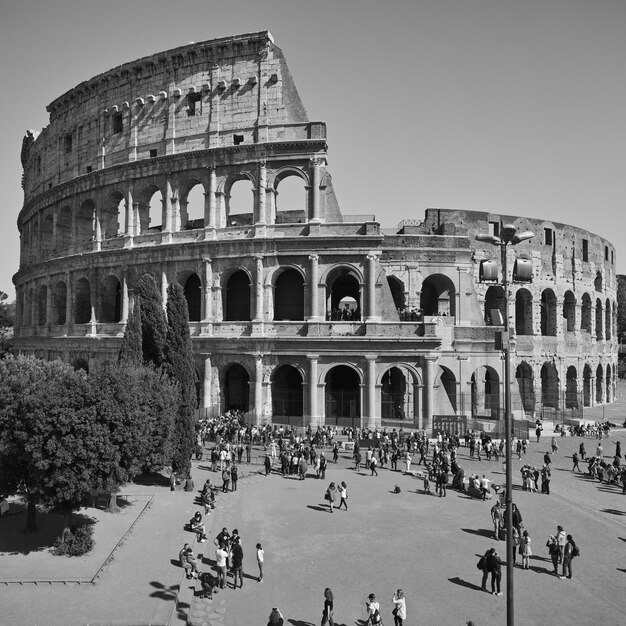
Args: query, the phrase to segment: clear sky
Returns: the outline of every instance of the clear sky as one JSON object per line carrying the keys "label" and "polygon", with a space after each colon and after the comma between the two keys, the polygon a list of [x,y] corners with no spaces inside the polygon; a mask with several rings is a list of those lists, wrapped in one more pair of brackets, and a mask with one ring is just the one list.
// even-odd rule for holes
{"label": "clear sky", "polygon": [[283,50],[310,119],[328,123],[329,167],[343,214],[374,213],[385,228],[409,218],[423,219],[426,207],[459,208],[539,217],[588,229],[616,244],[618,273],[626,273],[625,225],[626,175],[626,0],[123,0],[1,0],[0,5],[0,82],[2,86],[0,174],[4,191],[0,243],[0,289],[14,296],[11,278],[19,267],[17,216],[22,206],[20,150],[25,129],[39,130],[47,124],[46,104],[82,81],[122,63],[193,41],[268,29]]}

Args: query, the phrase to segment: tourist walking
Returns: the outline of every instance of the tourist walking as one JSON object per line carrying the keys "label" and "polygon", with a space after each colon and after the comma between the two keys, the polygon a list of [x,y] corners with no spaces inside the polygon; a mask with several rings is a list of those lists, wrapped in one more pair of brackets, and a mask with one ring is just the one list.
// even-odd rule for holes
{"label": "tourist walking", "polygon": [[261,582],[263,579],[263,577],[264,551],[261,544],[262,543],[256,543],[256,557],[259,571],[259,575],[257,579],[258,582]]}
{"label": "tourist walking", "polygon": [[581,442],[579,446],[579,452],[580,458],[584,461],[586,456],[586,452],[584,442]]}
{"label": "tourist walking", "polygon": [[334,603],[333,594],[330,588],[326,588],[324,592],[324,606],[322,615],[321,626],[324,626],[327,622],[330,626],[334,626],[333,615]]}
{"label": "tourist walking", "polygon": [[368,619],[367,622],[368,626],[383,626],[382,617],[380,613],[380,605],[375,598],[375,594],[371,593],[368,597],[368,600],[366,600],[366,607],[368,615]]}
{"label": "tourist walking", "polygon": [[403,620],[406,619],[406,602],[403,591],[402,589],[398,589],[391,600],[394,604],[394,608],[392,612],[394,617],[394,626],[403,626]]}
{"label": "tourist walking", "polygon": [[572,472],[578,469],[578,471],[581,471],[579,467],[579,457],[578,455],[575,451],[572,456],[573,464]]}
{"label": "tourist walking", "polygon": [[345,505],[345,509],[348,510],[347,501],[347,485],[343,480],[339,485],[338,489],[340,500],[339,506],[336,508],[341,509],[343,504]]}
{"label": "tourist walking", "polygon": [[529,535],[527,530],[524,530],[520,542],[519,548],[519,552],[522,558],[522,569],[529,569],[529,560],[532,555],[531,542]]}
{"label": "tourist walking", "polygon": [[370,460],[369,465],[369,466],[371,470],[371,476],[375,476],[374,475],[378,476],[377,467],[378,462],[376,457],[374,454]]}
{"label": "tourist walking", "polygon": [[227,493],[231,477],[230,471],[228,467],[225,467],[223,471],[222,472],[222,482],[223,480],[222,491],[223,493]]}
{"label": "tourist walking", "polygon": [[486,592],[487,590],[486,585],[488,577],[490,572],[487,568],[487,559],[490,554],[491,550],[492,549],[488,549],[485,553],[479,560],[477,565],[478,569],[482,570],[482,574],[481,589]]}
{"label": "tourist walking", "polygon": [[334,482],[331,482],[328,487],[326,493],[326,498],[329,503],[329,509],[332,514],[333,512],[333,506],[336,501],[338,493]]}

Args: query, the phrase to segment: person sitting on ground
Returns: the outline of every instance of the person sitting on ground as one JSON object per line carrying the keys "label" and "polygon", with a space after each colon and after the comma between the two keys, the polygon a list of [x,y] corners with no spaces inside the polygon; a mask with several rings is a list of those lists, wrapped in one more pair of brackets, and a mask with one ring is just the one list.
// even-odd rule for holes
{"label": "person sitting on ground", "polygon": [[198,564],[191,548],[187,542],[179,554],[179,559],[181,566],[185,569],[186,577],[187,579],[196,578],[198,577]]}
{"label": "person sitting on ground", "polygon": [[199,597],[204,598],[212,599],[213,595],[213,592],[217,589],[218,583],[217,579],[209,572],[202,572],[198,577],[201,583],[202,591]]}
{"label": "person sitting on ground", "polygon": [[196,533],[197,539],[200,543],[204,542],[206,539],[206,534],[204,522],[203,522],[201,513],[198,510],[194,515],[194,516],[189,522],[189,528],[191,531]]}

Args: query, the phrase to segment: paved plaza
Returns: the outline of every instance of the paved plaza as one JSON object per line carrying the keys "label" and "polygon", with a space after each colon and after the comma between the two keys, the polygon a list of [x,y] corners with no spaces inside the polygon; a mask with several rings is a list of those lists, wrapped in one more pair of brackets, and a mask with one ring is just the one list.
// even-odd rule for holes
{"label": "paved plaza", "polygon": [[[184,624],[199,626],[265,626],[272,606],[280,609],[288,626],[310,626],[320,624],[325,586],[333,589],[335,600],[335,624],[346,626],[365,624],[365,598],[375,592],[386,624],[393,624],[391,596],[399,586],[407,598],[407,625],[464,625],[471,619],[475,625],[500,625],[506,622],[506,596],[498,597],[480,591],[481,573],[476,567],[479,556],[493,545],[504,558],[505,544],[491,539],[490,502],[481,502],[449,489],[446,498],[422,495],[422,481],[398,471],[380,470],[378,478],[363,469],[356,473],[346,453],[336,466],[330,462],[325,481],[310,477],[305,481],[278,475],[262,476],[260,465],[243,466],[246,474],[235,493],[220,494],[209,524],[209,541],[198,545],[182,527],[196,509],[193,493],[171,492],[166,484],[133,485],[124,490],[130,503],[112,523],[105,513],[87,510],[80,513],[96,518],[96,550],[87,557],[72,560],[48,555],[49,536],[29,544],[17,531],[25,516],[14,503],[10,516],[0,519],[0,579],[5,581],[66,580],[74,582],[0,584],[0,623],[42,626]],[[541,466],[543,454],[549,449],[549,436],[536,443],[532,438],[527,457],[514,460],[515,499],[532,540],[531,570],[514,569],[516,624],[626,624],[626,499],[620,488],[603,485],[571,470],[571,455],[581,438],[558,438],[560,449],[554,460],[550,496],[521,491],[519,468],[525,463]],[[214,562],[213,536],[224,526],[239,529],[244,552],[244,589],[222,589],[209,601],[195,596],[196,582],[186,580],[176,561],[183,542],[191,542],[206,571]],[[574,536],[582,555],[573,562],[573,580],[562,580],[552,575],[545,542],[559,524]],[[502,463],[470,460],[464,448],[459,449],[459,463],[466,473],[484,473],[496,483],[503,483]],[[348,483],[348,511],[329,512],[322,495],[330,481]],[[626,430],[618,429],[602,441],[605,456],[612,456],[618,438],[626,451]],[[262,542],[266,556],[264,581],[258,584],[254,545]],[[194,462],[194,481],[199,488],[208,476],[217,481],[205,463]],[[606,407],[604,417],[621,424],[626,414],[622,406]],[[93,584],[88,582],[112,552],[112,557]],[[594,453],[598,440],[585,438],[587,453]],[[586,419],[602,418],[602,408],[587,412]]]}

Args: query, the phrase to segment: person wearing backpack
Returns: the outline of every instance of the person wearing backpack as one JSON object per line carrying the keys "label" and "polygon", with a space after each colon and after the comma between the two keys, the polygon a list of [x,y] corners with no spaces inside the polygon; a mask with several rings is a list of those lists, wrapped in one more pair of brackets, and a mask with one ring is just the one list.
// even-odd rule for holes
{"label": "person wearing backpack", "polygon": [[559,579],[572,578],[572,568],[571,564],[574,557],[579,556],[580,552],[571,535],[567,535],[567,542],[564,549],[563,558],[562,574]]}
{"label": "person wearing backpack", "polygon": [[382,618],[380,612],[380,607],[379,603],[375,601],[375,596],[373,593],[368,595],[368,600],[366,601],[366,605],[368,613],[368,620],[367,622],[368,626],[383,626]]}

